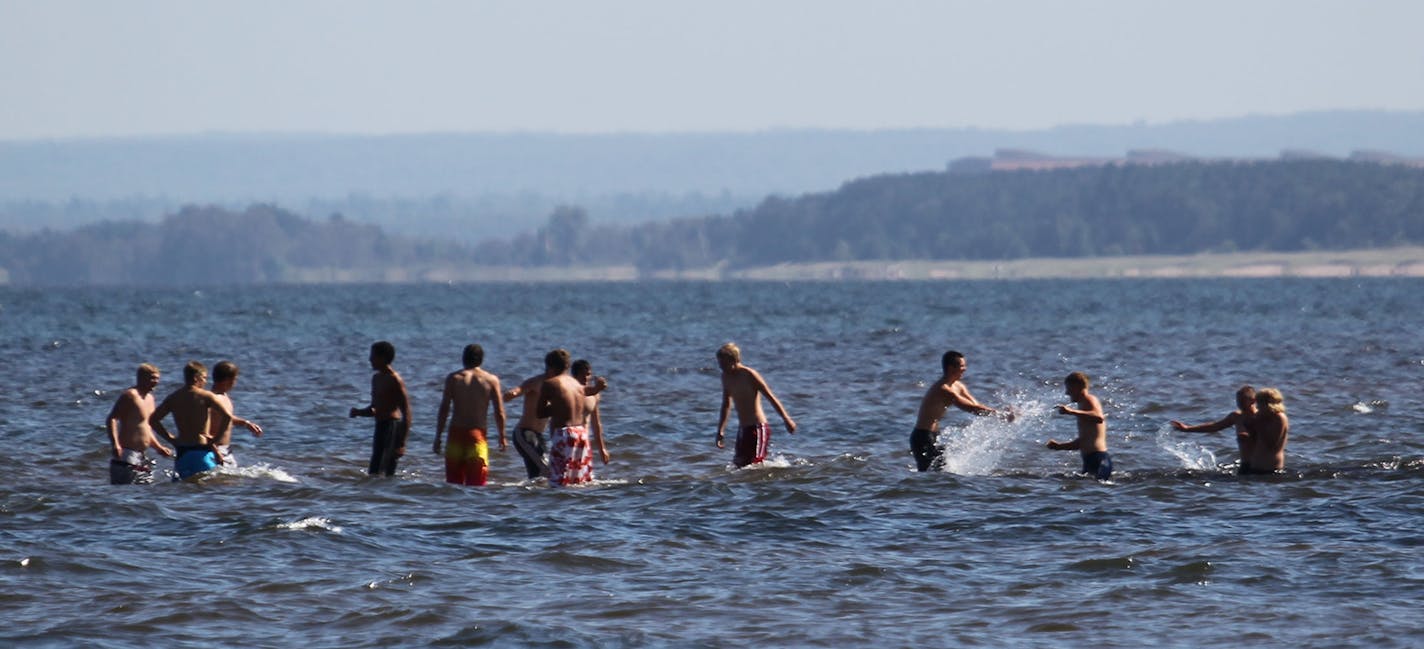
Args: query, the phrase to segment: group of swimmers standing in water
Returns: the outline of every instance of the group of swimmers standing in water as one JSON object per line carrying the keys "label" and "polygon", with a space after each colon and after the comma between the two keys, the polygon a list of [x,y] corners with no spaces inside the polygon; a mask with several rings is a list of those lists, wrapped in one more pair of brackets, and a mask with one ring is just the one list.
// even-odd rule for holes
{"label": "group of swimmers standing in water", "polygon": [[[500,449],[507,449],[505,402],[523,397],[522,410],[511,435],[530,480],[546,478],[551,485],[564,486],[592,482],[594,445],[605,464],[611,461],[604,440],[598,400],[608,384],[585,359],[571,362],[569,352],[558,348],[544,356],[545,371],[504,392],[498,377],[482,368],[484,350],[473,343],[463,348],[462,368],[445,377],[432,450],[444,457],[447,483],[484,486],[490,473],[487,434],[492,413]],[[153,364],[139,365],[135,385],[121,393],[106,421],[112,447],[111,484],[151,484],[154,460],[145,455],[149,447],[174,460],[178,480],[223,466],[237,466],[230,447],[233,426],[243,426],[258,437],[264,432],[257,423],[235,416],[229,394],[236,382],[239,368],[228,360],[214,365],[212,391],[206,390],[207,369],[194,360],[184,367],[185,385],[156,404],[153,394],[161,374]],[[760,373],[741,362],[741,350],[729,342],[715,352],[721,373],[722,397],[714,445],[723,449],[730,412],[738,414],[732,463],[739,468],[764,461],[770,445],[771,429],[761,404],[763,395],[792,434],[798,427]],[[1214,422],[1191,426],[1172,420],[1175,430],[1191,432],[1237,431],[1241,474],[1281,472],[1289,425],[1280,391],[1246,386],[1237,391],[1237,409]],[[392,476],[405,449],[412,417],[406,384],[394,367],[395,347],[382,340],[371,345],[369,360],[373,371],[369,406],[350,409],[349,416],[375,419],[368,474]],[[1000,417],[1011,423],[1017,417],[1011,408],[995,409],[976,401],[962,381],[966,368],[965,356],[952,350],[941,356],[942,375],[923,395],[909,446],[919,472],[943,469],[943,449],[938,440],[940,422],[951,406],[975,415]],[[1080,451],[1084,473],[1104,481],[1114,470],[1107,446],[1105,414],[1086,374],[1074,371],[1063,380],[1071,404],[1058,405],[1057,412],[1076,418],[1077,438],[1062,442],[1049,439],[1048,449]],[[178,434],[170,434],[162,421],[171,414]]]}

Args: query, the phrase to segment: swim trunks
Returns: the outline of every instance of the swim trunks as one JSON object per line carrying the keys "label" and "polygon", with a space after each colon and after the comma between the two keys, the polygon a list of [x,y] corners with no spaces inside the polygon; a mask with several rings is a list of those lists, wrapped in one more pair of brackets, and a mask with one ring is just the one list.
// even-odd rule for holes
{"label": "swim trunks", "polygon": [[122,458],[111,458],[110,465],[110,472],[111,484],[115,485],[130,484],[153,484],[152,468],[153,460],[147,458],[143,452],[124,449],[122,453]]}
{"label": "swim trunks", "polygon": [[478,429],[461,429],[452,427],[449,431],[449,436],[445,451],[446,481],[450,483],[476,486],[485,485],[488,477],[488,448],[485,431]]}
{"label": "swim trunks", "polygon": [[1108,480],[1113,470],[1113,464],[1110,455],[1106,452],[1089,452],[1082,453],[1083,467],[1082,472],[1095,477],[1099,480]]}
{"label": "swim trunks", "polygon": [[917,470],[923,472],[933,469],[939,471],[943,463],[943,450],[938,443],[938,432],[918,428],[913,430],[910,439],[910,448],[916,462]]}
{"label": "swim trunks", "polygon": [[748,465],[762,462],[767,454],[771,432],[770,424],[764,422],[757,424],[743,426],[739,430],[734,449],[733,464],[740,468]]}
{"label": "swim trunks", "polygon": [[375,423],[375,429],[373,437],[371,458],[368,467],[368,475],[374,475],[383,474],[389,477],[394,475],[399,455],[399,450],[404,441],[403,426],[399,426],[402,420],[392,419],[377,419]]}
{"label": "swim trunks", "polygon": [[532,480],[539,477],[549,475],[549,466],[545,458],[547,449],[544,437],[540,431],[524,428],[517,428],[513,435],[515,448],[520,455],[524,462],[528,479]]}
{"label": "swim trunks", "polygon": [[552,431],[551,439],[549,466],[550,485],[565,486],[589,482],[593,480],[592,461],[592,452],[587,429],[583,426],[569,426]]}
{"label": "swim trunks", "polygon": [[183,480],[199,473],[209,471],[219,466],[215,454],[206,446],[177,446],[175,466],[177,474],[176,480]]}

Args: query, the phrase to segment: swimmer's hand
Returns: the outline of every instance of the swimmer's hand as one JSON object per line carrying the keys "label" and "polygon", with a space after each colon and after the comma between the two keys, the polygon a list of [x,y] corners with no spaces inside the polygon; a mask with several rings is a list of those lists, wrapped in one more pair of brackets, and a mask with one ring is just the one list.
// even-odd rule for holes
{"label": "swimmer's hand", "polygon": [[789,434],[794,434],[797,428],[797,425],[795,421],[789,418],[785,419],[785,426]]}
{"label": "swimmer's hand", "polygon": [[156,448],[158,452],[162,455],[166,457],[173,457],[175,453],[174,450],[167,447],[161,445],[157,445]]}
{"label": "swimmer's hand", "polygon": [[1059,414],[1072,414],[1068,406],[1066,405],[1060,405],[1056,407]]}
{"label": "swimmer's hand", "polygon": [[607,450],[603,448],[600,448],[600,452],[602,459],[603,464],[607,465],[610,461],[611,457]]}
{"label": "swimmer's hand", "polygon": [[719,431],[716,435],[715,440],[715,444],[717,448],[724,448],[724,436],[723,432]]}
{"label": "swimmer's hand", "polygon": [[1016,420],[1017,415],[1011,406],[1005,406],[1003,412],[1001,413],[1006,422],[1012,423]]}
{"label": "swimmer's hand", "polygon": [[1176,420],[1173,420],[1169,422],[1172,427],[1176,430],[1180,432],[1185,432],[1187,427],[1184,423]]}
{"label": "swimmer's hand", "polygon": [[263,433],[263,429],[256,423],[245,419],[242,424],[257,437],[261,437]]}

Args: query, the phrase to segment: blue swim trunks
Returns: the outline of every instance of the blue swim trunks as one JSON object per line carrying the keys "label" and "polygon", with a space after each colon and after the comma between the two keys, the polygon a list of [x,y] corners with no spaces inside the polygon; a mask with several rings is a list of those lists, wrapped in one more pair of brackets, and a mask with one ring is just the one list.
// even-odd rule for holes
{"label": "blue swim trunks", "polygon": [[1082,472],[1096,477],[1096,479],[1104,481],[1109,479],[1113,470],[1113,464],[1110,455],[1106,452],[1092,452],[1088,453],[1082,453],[1083,467]]}
{"label": "blue swim trunks", "polygon": [[176,449],[177,455],[175,466],[179,480],[185,479],[202,472],[213,470],[219,466],[215,454],[205,446],[180,446]]}

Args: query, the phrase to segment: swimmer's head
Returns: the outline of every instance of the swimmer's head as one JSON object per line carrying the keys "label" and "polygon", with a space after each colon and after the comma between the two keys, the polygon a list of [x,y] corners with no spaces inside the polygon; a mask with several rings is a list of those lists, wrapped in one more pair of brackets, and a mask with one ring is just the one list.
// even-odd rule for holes
{"label": "swimmer's head", "polygon": [[1243,410],[1251,408],[1255,402],[1256,392],[1254,388],[1248,384],[1238,389],[1236,393],[1236,402],[1239,408]]}
{"label": "swimmer's head", "polygon": [[216,384],[232,379],[236,379],[239,373],[239,369],[237,365],[230,361],[221,361],[214,366],[212,376],[213,382]]}
{"label": "swimmer's head", "polygon": [[1087,390],[1091,384],[1089,377],[1084,373],[1080,371],[1075,371],[1067,376],[1064,381],[1065,386],[1071,390]]}
{"label": "swimmer's head", "polygon": [[184,375],[185,383],[189,385],[200,385],[207,379],[207,369],[205,365],[198,361],[194,360],[186,364],[183,371]]}
{"label": "swimmer's head", "polygon": [[570,356],[569,352],[563,349],[555,349],[546,354],[545,361],[546,370],[556,372],[562,372],[569,368]]}
{"label": "swimmer's head", "polygon": [[160,375],[160,370],[155,366],[148,363],[143,363],[137,367],[136,374],[137,383],[143,384],[146,380],[157,379]]}
{"label": "swimmer's head", "polygon": [[481,366],[484,358],[484,351],[481,345],[477,344],[470,344],[465,347],[463,351],[462,359],[464,367],[468,369],[477,368]]}
{"label": "swimmer's head", "polygon": [[571,375],[581,382],[586,382],[591,373],[591,363],[585,359],[578,359],[573,362],[571,366]]}
{"label": "swimmer's head", "polygon": [[392,343],[383,340],[372,344],[370,352],[370,359],[374,365],[378,361],[383,365],[389,365],[395,360],[395,348]]}
{"label": "swimmer's head", "polygon": [[966,366],[965,358],[963,354],[953,350],[945,352],[942,356],[942,371],[945,376],[962,372]]}
{"label": "swimmer's head", "polygon": [[1264,388],[1256,393],[1256,401],[1258,409],[1263,412],[1270,412],[1280,414],[1286,414],[1286,407],[1284,406],[1282,393],[1278,389],[1272,388]]}
{"label": "swimmer's head", "polygon": [[724,359],[733,365],[741,362],[741,352],[738,346],[733,342],[727,342],[717,350],[716,355],[720,362]]}

